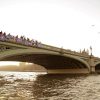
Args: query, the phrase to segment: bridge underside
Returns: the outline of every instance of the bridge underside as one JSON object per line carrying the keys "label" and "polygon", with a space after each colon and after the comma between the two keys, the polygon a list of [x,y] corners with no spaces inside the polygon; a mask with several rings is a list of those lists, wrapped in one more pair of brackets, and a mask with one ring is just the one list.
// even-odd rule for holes
{"label": "bridge underside", "polygon": [[97,64],[95,67],[95,71],[96,73],[100,73],[100,64]]}
{"label": "bridge underside", "polygon": [[83,63],[75,59],[69,57],[65,57],[60,55],[56,55],[44,54],[26,54],[22,55],[19,55],[7,57],[1,60],[6,61],[16,61],[29,62],[44,66],[48,71],[48,73],[83,73],[81,72],[85,73],[84,72],[88,73],[89,71],[86,65]]}

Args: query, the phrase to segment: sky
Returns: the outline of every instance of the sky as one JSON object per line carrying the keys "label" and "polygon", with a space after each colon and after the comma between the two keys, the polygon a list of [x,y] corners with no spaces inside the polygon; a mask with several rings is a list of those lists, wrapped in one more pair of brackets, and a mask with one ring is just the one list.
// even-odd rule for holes
{"label": "sky", "polygon": [[84,48],[90,50],[90,46],[92,46],[92,51],[94,56],[100,57],[100,50],[99,46],[100,40],[100,0],[0,0],[0,30],[4,31],[2,32],[10,33],[15,36],[17,35],[21,36],[29,37],[30,39],[34,39],[46,44],[58,47],[62,47],[66,49],[70,49],[73,51],[80,51],[80,49],[83,50]]}

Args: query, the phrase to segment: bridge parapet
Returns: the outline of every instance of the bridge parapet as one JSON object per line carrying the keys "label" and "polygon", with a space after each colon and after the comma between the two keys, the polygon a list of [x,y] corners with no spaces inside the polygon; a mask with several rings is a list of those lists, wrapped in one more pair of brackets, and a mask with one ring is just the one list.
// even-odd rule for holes
{"label": "bridge parapet", "polygon": [[85,53],[81,53],[67,49],[60,48],[48,45],[44,44],[43,45],[42,43],[41,48],[48,49],[49,50],[58,52],[62,54],[66,53],[69,54],[77,56],[86,57],[87,58],[91,55],[89,55]]}

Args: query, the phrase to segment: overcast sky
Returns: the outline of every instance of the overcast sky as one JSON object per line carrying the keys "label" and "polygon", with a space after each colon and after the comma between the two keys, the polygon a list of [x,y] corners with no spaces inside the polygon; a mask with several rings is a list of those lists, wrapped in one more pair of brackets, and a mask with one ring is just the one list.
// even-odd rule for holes
{"label": "overcast sky", "polygon": [[93,49],[93,55],[98,56],[100,57],[100,46],[99,48],[100,42],[100,0],[0,0],[0,30],[4,31],[2,32],[10,33],[13,35],[23,35],[27,37],[35,39],[42,42],[43,43],[59,47],[64,47],[62,48],[69,49],[79,51],[81,50],[79,49],[89,49],[91,45]]}

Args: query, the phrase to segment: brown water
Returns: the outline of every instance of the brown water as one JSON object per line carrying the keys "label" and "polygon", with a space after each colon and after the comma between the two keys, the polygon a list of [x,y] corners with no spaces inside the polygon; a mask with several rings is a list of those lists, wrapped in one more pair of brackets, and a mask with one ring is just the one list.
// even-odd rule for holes
{"label": "brown water", "polygon": [[26,72],[0,72],[0,100],[100,100],[100,75],[48,75],[44,73],[40,73]]}

